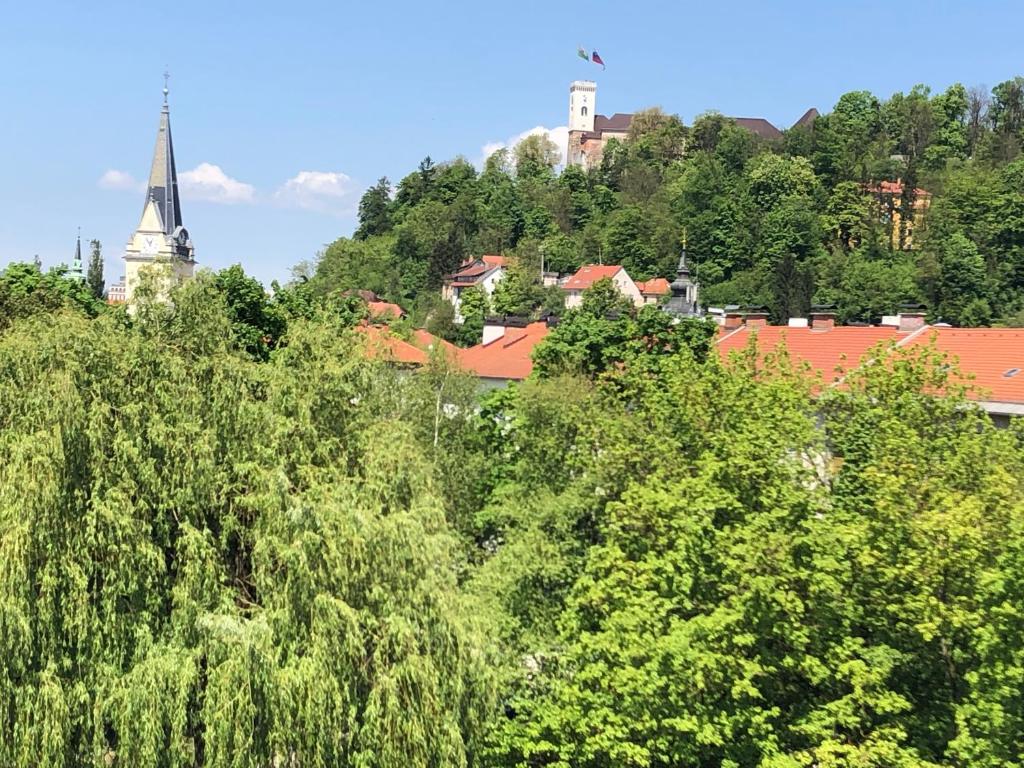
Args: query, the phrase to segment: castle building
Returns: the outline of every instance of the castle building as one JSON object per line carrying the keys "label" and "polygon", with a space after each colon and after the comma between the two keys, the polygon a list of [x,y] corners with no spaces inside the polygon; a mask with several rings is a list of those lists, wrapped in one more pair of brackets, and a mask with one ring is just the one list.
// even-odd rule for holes
{"label": "castle building", "polygon": [[611,118],[596,113],[597,102],[596,95],[596,83],[592,81],[573,81],[570,86],[570,102],[568,128],[568,141],[567,164],[588,167],[600,162],[601,153],[609,140],[613,138],[622,140],[627,137],[632,120],[632,114],[615,113]]}
{"label": "castle building", "polygon": [[[568,131],[567,164],[588,168],[596,166],[600,163],[604,148],[611,139],[625,140],[628,136],[634,115],[630,113],[616,113],[609,117],[596,113],[597,101],[595,81],[573,81],[570,85],[570,97]],[[785,134],[765,118],[730,117],[729,119],[739,127],[767,142],[780,142]],[[810,129],[819,115],[816,109],[810,108],[792,127]]]}
{"label": "castle building", "polygon": [[164,98],[144,206],[140,223],[128,242],[123,256],[125,264],[124,299],[130,304],[139,285],[142,272],[157,265],[166,265],[171,282],[179,282],[192,276],[195,268],[194,249],[188,232],[183,225],[170,124],[166,82],[163,91]]}

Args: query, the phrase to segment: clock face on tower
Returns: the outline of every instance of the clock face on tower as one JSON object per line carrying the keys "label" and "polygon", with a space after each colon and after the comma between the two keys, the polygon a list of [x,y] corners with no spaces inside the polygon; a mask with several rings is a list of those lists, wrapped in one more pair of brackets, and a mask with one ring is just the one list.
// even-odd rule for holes
{"label": "clock face on tower", "polygon": [[156,237],[146,235],[143,240],[142,251],[143,255],[151,256],[156,254],[157,248]]}

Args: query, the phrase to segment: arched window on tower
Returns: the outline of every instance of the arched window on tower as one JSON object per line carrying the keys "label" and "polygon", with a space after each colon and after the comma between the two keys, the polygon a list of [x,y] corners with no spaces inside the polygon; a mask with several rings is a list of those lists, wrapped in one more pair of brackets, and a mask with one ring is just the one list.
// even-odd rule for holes
{"label": "arched window on tower", "polygon": [[583,116],[587,116],[588,112],[588,108],[584,105],[581,109],[581,115]]}

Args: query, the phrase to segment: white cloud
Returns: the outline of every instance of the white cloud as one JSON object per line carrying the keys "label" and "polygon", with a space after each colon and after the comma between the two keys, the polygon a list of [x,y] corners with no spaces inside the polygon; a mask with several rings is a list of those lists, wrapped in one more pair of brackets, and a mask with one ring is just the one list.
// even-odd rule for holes
{"label": "white cloud", "polygon": [[533,135],[545,135],[556,144],[560,153],[560,163],[564,166],[566,159],[568,132],[568,126],[560,126],[549,129],[543,126],[537,126],[520,133],[504,141],[494,141],[484,144],[481,149],[481,157],[480,166],[492,154],[500,149],[506,148],[513,149],[519,143],[526,138]]}
{"label": "white cloud", "polygon": [[100,178],[97,183],[100,188],[110,190],[124,190],[139,191],[145,189],[145,183],[137,180],[129,173],[115,169],[108,169]]}
{"label": "white cloud", "polygon": [[351,178],[344,173],[319,171],[301,171],[278,188],[274,196],[275,200],[284,205],[322,212],[338,214],[351,214],[354,209],[357,190]]}
{"label": "white cloud", "polygon": [[178,175],[179,187],[183,197],[211,202],[229,204],[254,202],[255,188],[251,185],[230,177],[218,166],[210,163],[202,163],[195,168]]}

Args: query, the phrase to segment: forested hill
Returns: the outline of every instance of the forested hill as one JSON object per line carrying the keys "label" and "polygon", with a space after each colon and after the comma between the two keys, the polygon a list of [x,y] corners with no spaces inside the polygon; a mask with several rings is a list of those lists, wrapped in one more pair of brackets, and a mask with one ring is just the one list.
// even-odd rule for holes
{"label": "forested hill", "polygon": [[440,280],[470,254],[497,253],[515,256],[522,269],[512,271],[520,290],[506,291],[497,310],[538,310],[544,296],[532,282],[544,268],[565,273],[587,262],[621,263],[635,279],[672,275],[685,232],[690,257],[697,264],[705,304],[741,303],[768,306],[775,319],[805,313],[812,303],[834,303],[842,321],[870,320],[908,301],[926,303],[933,319],[963,325],[1024,322],[1024,78],[1016,77],[987,90],[954,85],[939,94],[922,85],[884,100],[864,90],[848,93],[810,126],[790,129],[779,143],[767,143],[716,113],[705,113],[690,126],[656,108],[637,113],[626,142],[609,141],[599,168],[557,170],[560,150],[543,137],[530,137],[513,149],[492,154],[480,172],[464,158],[436,164],[428,158],[394,187],[383,178],[361,198],[358,231],[329,245],[310,275],[322,289],[365,288],[412,307],[422,317],[437,303]]}

